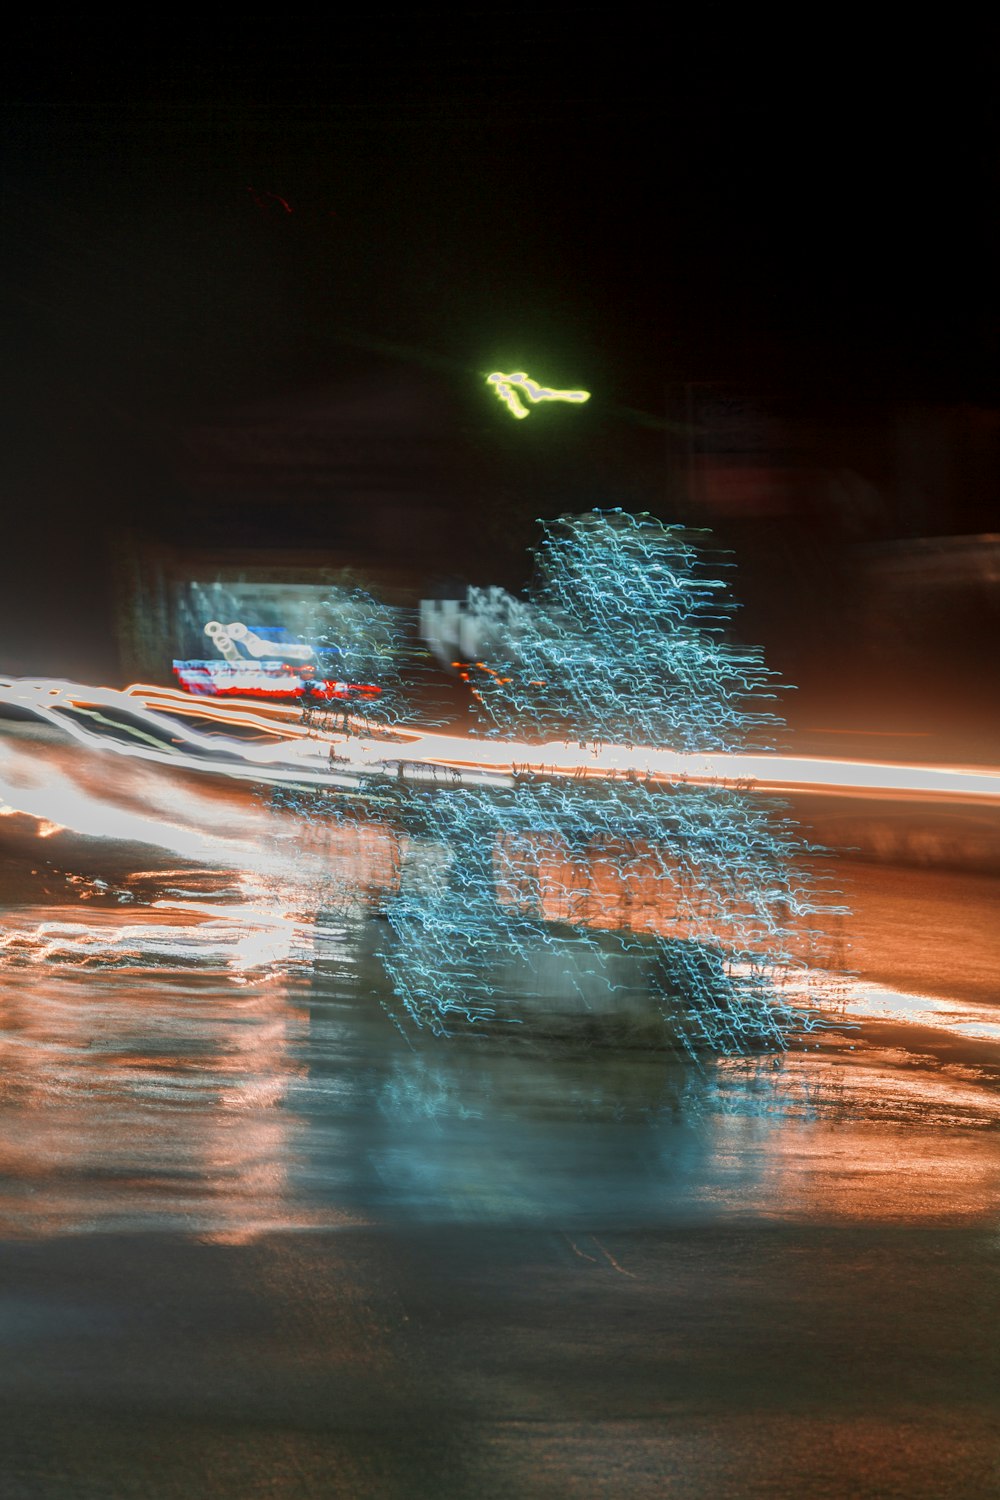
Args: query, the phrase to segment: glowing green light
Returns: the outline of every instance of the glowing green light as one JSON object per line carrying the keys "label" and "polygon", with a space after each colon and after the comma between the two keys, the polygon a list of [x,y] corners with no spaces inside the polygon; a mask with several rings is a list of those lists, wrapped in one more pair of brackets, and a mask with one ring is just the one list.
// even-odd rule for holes
{"label": "glowing green light", "polygon": [[558,401],[581,405],[590,399],[590,392],[583,390],[559,390],[543,387],[522,372],[507,374],[495,372],[487,376],[487,383],[491,385],[515,418],[520,420],[529,415],[530,408],[524,405],[520,398],[522,394],[533,404],[548,401]]}

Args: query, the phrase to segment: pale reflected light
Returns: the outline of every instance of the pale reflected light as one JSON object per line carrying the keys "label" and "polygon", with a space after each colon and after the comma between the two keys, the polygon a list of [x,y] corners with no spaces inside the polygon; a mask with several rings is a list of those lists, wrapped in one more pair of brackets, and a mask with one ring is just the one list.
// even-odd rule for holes
{"label": "pale reflected light", "polygon": [[[995,1005],[978,1005],[970,1002],[902,991],[865,980],[846,983],[833,1004],[825,999],[821,988],[816,990],[809,1000],[817,1010],[830,1009],[846,1021],[861,1019],[940,1030],[975,1041],[994,1042],[1000,1040],[1000,1019]],[[804,986],[808,988],[808,977],[803,977]]]}

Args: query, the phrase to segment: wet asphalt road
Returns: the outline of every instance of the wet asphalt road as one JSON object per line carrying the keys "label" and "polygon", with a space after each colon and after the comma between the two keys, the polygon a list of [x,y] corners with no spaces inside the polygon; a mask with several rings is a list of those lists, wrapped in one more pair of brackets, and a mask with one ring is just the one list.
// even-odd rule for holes
{"label": "wet asphalt road", "polygon": [[[252,875],[195,868],[188,859],[9,819],[4,866],[0,1068],[0,1493],[5,1497],[546,1497],[918,1497],[969,1500],[1000,1494],[1000,1017],[995,980],[997,883],[990,876],[845,863],[840,870],[856,914],[844,939],[861,980],[845,1013],[779,1063],[683,1070],[636,1052],[413,1046],[373,998],[378,966],[363,924],[311,936],[277,866]],[[146,775],[108,793],[93,779],[86,810],[130,805],[165,819],[184,804]],[[235,849],[261,848],[255,813],[215,802],[197,814]],[[368,879],[380,851],[351,852]]]}
{"label": "wet asphalt road", "polygon": [[978,1227],[780,1226],[757,1221],[736,1228],[602,1234],[467,1230],[276,1235],[249,1246],[208,1246],[172,1236],[94,1237],[2,1247],[5,1335],[1,1363],[4,1494],[11,1497],[198,1496],[678,1496],[880,1496],[967,1500],[996,1495],[1000,1476],[997,1233]]}

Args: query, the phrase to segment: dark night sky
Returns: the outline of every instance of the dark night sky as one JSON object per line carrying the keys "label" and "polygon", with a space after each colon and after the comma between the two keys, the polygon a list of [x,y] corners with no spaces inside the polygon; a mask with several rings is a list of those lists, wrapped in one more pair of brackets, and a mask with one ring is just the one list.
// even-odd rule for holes
{"label": "dark night sky", "polygon": [[[853,416],[871,425],[891,403],[918,401],[998,406],[998,100],[992,39],[960,16],[931,30],[840,9],[796,18],[707,4],[666,22],[625,17],[475,12],[458,25],[391,15],[329,36],[275,35],[247,22],[237,41],[194,36],[140,43],[114,35],[28,36],[10,54],[2,127],[5,511],[0,635],[22,647],[29,629],[57,634],[83,615],[108,628],[108,537],[136,520],[161,531],[180,502],[173,462],[178,432],[249,404],[369,380],[379,367],[454,396],[458,431],[492,463],[484,424],[503,425],[475,385],[494,366],[542,369],[547,380],[592,388],[605,475],[617,428],[635,430],[634,411],[663,416],[666,391],[692,381],[730,381],[807,414]],[[983,511],[968,516],[969,528],[997,529]]]}

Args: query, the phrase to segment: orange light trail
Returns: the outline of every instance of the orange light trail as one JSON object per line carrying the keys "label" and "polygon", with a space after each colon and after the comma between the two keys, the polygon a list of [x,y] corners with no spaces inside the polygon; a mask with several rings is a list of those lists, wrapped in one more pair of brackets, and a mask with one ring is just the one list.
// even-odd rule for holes
{"label": "orange light trail", "polygon": [[[29,711],[93,748],[237,779],[303,786],[357,787],[359,776],[406,774],[432,780],[439,771],[463,782],[504,784],[523,774],[593,780],[635,778],[654,784],[740,784],[765,792],[809,791],[988,802],[1000,801],[1000,771],[994,769],[789,756],[772,753],[684,753],[649,747],[612,745],[585,747],[559,742],[536,743],[471,739],[459,734],[398,728],[379,735],[364,718],[349,716],[344,734],[301,723],[299,707],[233,699],[220,702],[196,698],[177,690],[136,683],[123,691],[59,681],[0,678],[0,701]],[[134,742],[111,738],[106,730],[116,724],[107,712],[128,717]],[[217,727],[209,733],[191,726],[192,718]],[[252,730],[255,739],[239,738],[226,730]]]}

